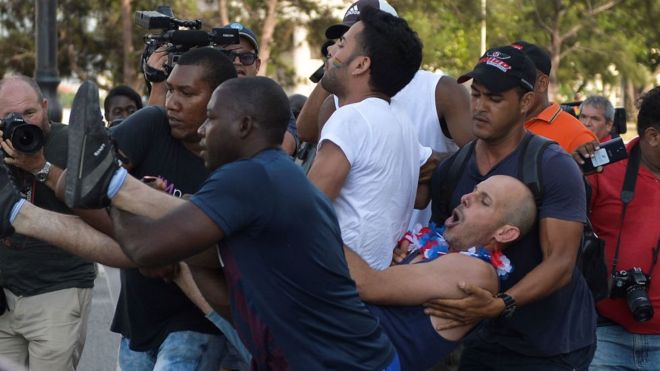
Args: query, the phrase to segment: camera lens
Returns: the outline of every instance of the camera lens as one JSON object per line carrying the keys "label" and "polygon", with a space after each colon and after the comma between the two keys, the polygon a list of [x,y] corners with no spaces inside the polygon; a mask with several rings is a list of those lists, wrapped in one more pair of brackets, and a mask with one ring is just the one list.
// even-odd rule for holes
{"label": "camera lens", "polygon": [[630,285],[626,291],[626,300],[629,308],[635,320],[640,322],[644,322],[652,319],[654,315],[654,311],[647,294],[645,286],[637,285]]}
{"label": "camera lens", "polygon": [[28,124],[25,124],[16,126],[11,134],[11,141],[13,146],[19,151],[25,153],[32,153],[36,152],[43,147],[44,143],[43,133],[39,127]]}

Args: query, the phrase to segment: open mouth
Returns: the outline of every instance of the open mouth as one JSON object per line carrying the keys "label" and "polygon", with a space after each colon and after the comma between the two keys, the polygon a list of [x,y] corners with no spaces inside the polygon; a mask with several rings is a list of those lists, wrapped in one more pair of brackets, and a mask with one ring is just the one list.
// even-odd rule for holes
{"label": "open mouth", "polygon": [[455,207],[451,214],[450,217],[447,218],[445,222],[445,226],[449,228],[462,223],[463,219],[463,215],[461,206]]}

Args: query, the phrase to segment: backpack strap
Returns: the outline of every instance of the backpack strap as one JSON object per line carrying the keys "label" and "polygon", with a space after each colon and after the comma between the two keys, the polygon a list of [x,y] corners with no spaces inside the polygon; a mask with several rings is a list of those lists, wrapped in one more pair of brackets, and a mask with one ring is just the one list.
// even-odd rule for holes
{"label": "backpack strap", "polygon": [[459,179],[465,168],[469,159],[474,151],[476,140],[474,140],[459,149],[455,156],[450,159],[451,163],[445,168],[445,174],[441,176],[443,180],[439,192],[435,194],[438,197],[433,197],[434,201],[432,206],[434,215],[440,215],[443,219],[449,216],[451,210],[449,206],[451,197],[457,184]]}
{"label": "backpack strap", "polygon": [[540,136],[535,135],[531,135],[523,140],[521,153],[523,154],[519,157],[518,172],[518,177],[533,193],[536,205],[540,205],[543,196],[542,161],[544,152],[547,147],[555,142]]}

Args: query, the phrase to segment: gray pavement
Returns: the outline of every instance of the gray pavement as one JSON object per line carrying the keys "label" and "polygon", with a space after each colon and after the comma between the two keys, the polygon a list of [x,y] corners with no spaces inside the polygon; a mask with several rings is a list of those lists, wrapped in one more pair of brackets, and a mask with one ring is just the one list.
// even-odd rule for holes
{"label": "gray pavement", "polygon": [[97,265],[99,273],[96,278],[93,292],[92,305],[88,323],[86,343],[77,370],[80,371],[114,371],[118,370],[117,363],[117,354],[120,337],[119,335],[110,331],[110,327],[119,293],[120,283],[119,270],[115,268],[111,268]]}

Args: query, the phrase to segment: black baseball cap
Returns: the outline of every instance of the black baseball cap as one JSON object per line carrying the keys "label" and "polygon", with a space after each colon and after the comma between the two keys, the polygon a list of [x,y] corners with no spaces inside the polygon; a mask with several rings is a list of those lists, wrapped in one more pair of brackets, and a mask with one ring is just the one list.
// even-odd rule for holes
{"label": "black baseball cap", "polygon": [[327,28],[325,34],[328,39],[339,39],[352,25],[358,21],[361,10],[368,6],[381,10],[398,17],[396,10],[385,0],[359,0],[351,5],[346,12],[341,24],[333,25]]}
{"label": "black baseball cap", "polygon": [[521,40],[513,43],[512,42],[512,46],[518,49],[523,51],[532,61],[536,67],[536,69],[540,71],[546,75],[549,75],[551,70],[551,59],[549,53],[542,48],[537,45]]}
{"label": "black baseball cap", "polygon": [[487,50],[473,70],[461,76],[457,79],[458,83],[462,83],[473,78],[478,80],[482,84],[490,91],[496,93],[504,92],[517,86],[519,86],[529,91],[533,91],[536,78],[536,69],[532,61],[520,50],[512,46],[504,46]]}

